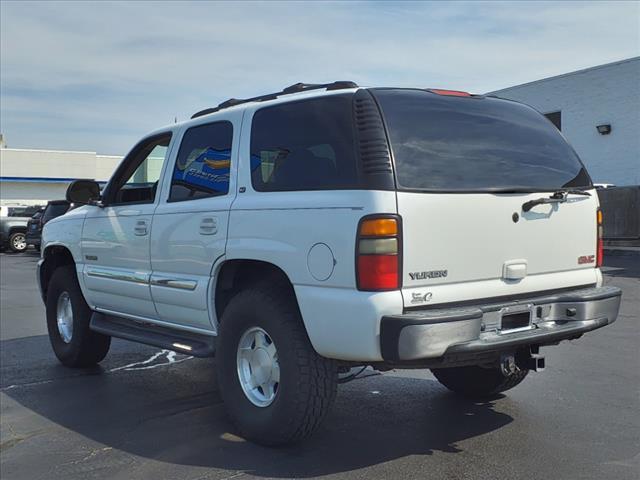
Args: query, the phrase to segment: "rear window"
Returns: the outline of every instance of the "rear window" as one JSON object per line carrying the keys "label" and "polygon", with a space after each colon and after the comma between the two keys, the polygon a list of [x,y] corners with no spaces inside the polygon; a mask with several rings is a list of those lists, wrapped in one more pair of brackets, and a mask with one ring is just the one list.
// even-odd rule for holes
{"label": "rear window", "polygon": [[69,203],[52,203],[47,206],[45,211],[43,215],[43,222],[45,223],[50,220],[66,213],[69,208]]}
{"label": "rear window", "polygon": [[357,172],[354,151],[354,140],[351,95],[336,95],[283,104],[267,107],[257,111],[253,117],[251,139],[251,163],[253,188],[258,191],[282,191],[356,188],[357,180]]}
{"label": "rear window", "polygon": [[394,156],[398,186],[403,189],[462,191],[479,191],[509,189],[551,190],[566,187],[586,187],[591,185],[590,179],[576,154],[550,121],[530,107],[514,102],[486,97],[478,98],[442,96],[421,90],[401,89],[373,89],[374,94],[380,104],[386,123]]}

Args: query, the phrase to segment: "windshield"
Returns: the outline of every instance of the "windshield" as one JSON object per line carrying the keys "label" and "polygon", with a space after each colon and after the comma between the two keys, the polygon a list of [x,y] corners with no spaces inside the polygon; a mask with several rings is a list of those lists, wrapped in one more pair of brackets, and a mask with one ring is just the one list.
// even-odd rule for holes
{"label": "windshield", "polygon": [[553,124],[532,108],[515,102],[487,97],[458,97],[438,95],[423,90],[407,89],[374,89],[373,92],[380,105],[386,123],[394,157],[398,187],[404,189],[451,191],[550,190],[565,188],[586,188],[591,186],[591,181],[578,157]]}

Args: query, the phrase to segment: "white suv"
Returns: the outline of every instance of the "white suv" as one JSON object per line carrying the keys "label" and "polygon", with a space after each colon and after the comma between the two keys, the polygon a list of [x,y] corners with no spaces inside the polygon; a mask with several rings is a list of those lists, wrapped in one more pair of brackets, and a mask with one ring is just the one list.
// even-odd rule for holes
{"label": "white suv", "polygon": [[620,303],[620,289],[602,286],[601,216],[596,193],[580,159],[555,127],[534,109],[513,101],[455,91],[396,88],[360,88],[350,81],[321,85],[296,84],[277,93],[244,100],[233,99],[194,115],[189,121],[159,129],[140,141],[122,162],[101,195],[97,183],[85,179],[69,186],[68,201],[84,205],[46,224],[38,273],[53,350],[63,364],[80,368],[103,360],[114,336],[198,356],[215,356],[223,400],[240,433],[251,440],[272,445],[300,440],[315,430],[330,409],[341,373],[365,364],[377,369],[430,368],[441,383],[455,392],[474,397],[495,395],[520,383],[529,371],[543,368],[539,347],[571,339],[615,321]]}

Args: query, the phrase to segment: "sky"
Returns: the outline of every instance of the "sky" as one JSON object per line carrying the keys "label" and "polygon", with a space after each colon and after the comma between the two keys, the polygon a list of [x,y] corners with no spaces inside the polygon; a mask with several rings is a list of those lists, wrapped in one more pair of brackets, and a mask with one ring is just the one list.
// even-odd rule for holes
{"label": "sky", "polygon": [[0,1],[0,129],[9,147],[92,151],[123,156],[142,135],[164,125],[189,118],[192,113],[233,97],[242,98],[280,90],[296,82],[318,83],[349,79],[361,85],[447,88],[481,93],[640,55],[640,2],[541,2],[274,2],[56,2]]}

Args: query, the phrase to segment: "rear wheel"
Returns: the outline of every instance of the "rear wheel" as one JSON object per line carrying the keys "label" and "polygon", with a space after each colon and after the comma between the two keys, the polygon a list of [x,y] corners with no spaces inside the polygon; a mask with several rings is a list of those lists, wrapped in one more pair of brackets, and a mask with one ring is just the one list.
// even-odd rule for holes
{"label": "rear wheel", "polygon": [[258,443],[268,445],[281,445],[299,441],[312,434],[327,414],[335,398],[337,382],[337,370],[335,362],[317,354],[310,343],[295,303],[285,292],[290,288],[286,284],[274,285],[264,284],[241,291],[229,303],[222,316],[218,348],[216,353],[217,373],[222,396],[228,413],[242,436]]}
{"label": "rear wheel", "polygon": [[50,341],[55,354],[61,363],[69,367],[85,367],[94,365],[104,359],[109,350],[111,337],[91,331],[89,327],[91,311],[85,301],[78,283],[74,266],[67,265],[57,268],[52,276],[47,290],[46,305],[47,324]]}
{"label": "rear wheel", "polygon": [[463,367],[459,367],[436,369],[432,369],[432,372],[439,382],[451,391],[470,398],[484,398],[491,397],[508,390],[516,386],[522,382],[528,374],[528,370],[519,370],[505,375],[502,371],[500,367],[490,368],[484,368],[477,366],[467,366]]}
{"label": "rear wheel", "polygon": [[26,236],[24,232],[13,232],[9,237],[8,244],[11,251],[18,253],[24,252],[27,248]]}

